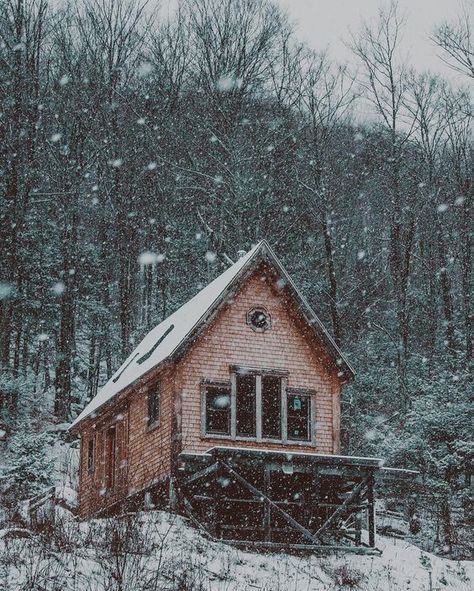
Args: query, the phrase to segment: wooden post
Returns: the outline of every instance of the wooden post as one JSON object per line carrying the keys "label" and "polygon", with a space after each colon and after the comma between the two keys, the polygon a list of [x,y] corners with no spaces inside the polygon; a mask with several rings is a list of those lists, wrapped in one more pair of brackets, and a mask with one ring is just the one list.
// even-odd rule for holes
{"label": "wooden post", "polygon": [[215,475],[215,482],[213,510],[213,523],[214,535],[216,539],[222,539],[222,516],[223,518],[222,504],[224,495],[223,492],[223,481],[222,474],[220,477],[219,474],[221,473],[219,469]]}
{"label": "wooden post", "polygon": [[373,548],[375,545],[375,527],[376,529],[375,520],[375,510],[374,487],[374,476],[372,472],[367,480],[368,489],[367,500],[368,505],[367,510],[367,521],[369,541],[369,546]]}
{"label": "wooden post", "polygon": [[176,480],[172,475],[169,480],[169,504],[170,512],[172,513],[176,513],[178,508],[178,497],[176,487]]}
{"label": "wooden post", "polygon": [[361,544],[361,537],[362,521],[360,512],[358,510],[358,512],[354,514],[355,528],[356,531],[355,536],[355,542],[356,546],[360,546]]}
{"label": "wooden post", "polygon": [[[271,507],[265,498],[263,501],[264,505],[264,537],[265,541],[270,542],[272,541],[271,522]],[[265,464],[264,469],[264,491],[266,496],[270,498],[271,496],[271,475],[270,466],[267,464]]]}

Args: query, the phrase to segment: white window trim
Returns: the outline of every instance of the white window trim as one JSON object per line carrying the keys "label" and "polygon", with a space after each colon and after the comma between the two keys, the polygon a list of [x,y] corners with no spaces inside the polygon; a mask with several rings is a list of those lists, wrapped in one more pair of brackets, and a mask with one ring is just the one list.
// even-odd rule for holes
{"label": "white window trim", "polygon": [[[316,391],[311,389],[303,388],[288,388],[288,373],[269,370],[260,370],[253,368],[247,370],[241,367],[237,369],[233,367],[229,382],[203,380],[201,384],[201,437],[205,439],[218,439],[223,440],[246,441],[260,443],[272,443],[296,446],[316,446],[316,407],[315,403]],[[256,436],[250,437],[236,435],[236,419],[237,373],[251,373],[256,376]],[[263,375],[278,375],[281,379],[281,438],[277,439],[271,438],[263,438],[262,433],[262,379]],[[207,411],[206,402],[206,391],[207,386],[226,387],[230,389],[230,435],[222,434],[207,433],[206,428]],[[310,439],[304,440],[288,439],[287,433],[288,421],[287,413],[288,395],[298,394],[309,397]]]}

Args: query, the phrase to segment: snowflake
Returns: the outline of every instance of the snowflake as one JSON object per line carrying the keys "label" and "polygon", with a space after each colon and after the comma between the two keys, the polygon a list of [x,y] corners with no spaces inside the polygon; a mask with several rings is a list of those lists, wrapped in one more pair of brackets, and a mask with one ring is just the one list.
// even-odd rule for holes
{"label": "snowflake", "polygon": [[145,77],[149,76],[152,72],[154,68],[153,64],[149,62],[142,62],[138,67],[138,76],[142,78]]}
{"label": "snowflake", "polygon": [[231,74],[227,74],[220,77],[216,84],[217,89],[223,92],[227,92],[232,90],[241,88],[242,84],[242,79],[235,76]]}
{"label": "snowflake", "polygon": [[140,266],[152,265],[154,264],[163,262],[164,258],[164,255],[155,253],[150,251],[146,251],[141,253],[138,259]]}
{"label": "snowflake", "polygon": [[63,294],[65,292],[66,288],[65,284],[64,283],[59,281],[60,282],[56,282],[51,288],[55,295],[59,296]]}
{"label": "snowflake", "polygon": [[6,282],[0,282],[0,300],[7,299],[12,296],[13,296],[15,289],[14,285],[10,283]]}

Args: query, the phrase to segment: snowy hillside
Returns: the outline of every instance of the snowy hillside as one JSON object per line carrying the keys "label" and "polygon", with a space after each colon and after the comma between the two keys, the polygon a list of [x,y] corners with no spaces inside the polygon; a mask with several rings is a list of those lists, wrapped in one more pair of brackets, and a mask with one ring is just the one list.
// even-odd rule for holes
{"label": "snowy hillside", "polygon": [[298,556],[244,552],[224,544],[207,541],[182,518],[163,512],[154,511],[120,518],[99,520],[78,524],[64,511],[48,543],[40,536],[14,540],[6,529],[0,533],[0,566],[3,578],[2,591],[32,589],[72,591],[118,589],[125,591],[165,590],[248,591],[256,590],[275,591],[330,591],[356,589],[367,591],[426,591],[430,590],[469,591],[473,588],[474,562],[454,562],[425,553],[407,543],[379,537],[378,544],[383,551],[382,557],[350,555]]}

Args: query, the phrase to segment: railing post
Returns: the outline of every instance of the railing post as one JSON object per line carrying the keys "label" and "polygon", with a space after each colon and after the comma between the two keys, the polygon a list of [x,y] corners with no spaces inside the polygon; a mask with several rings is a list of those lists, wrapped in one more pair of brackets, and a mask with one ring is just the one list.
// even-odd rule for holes
{"label": "railing post", "polygon": [[375,547],[375,541],[376,525],[375,520],[376,516],[375,511],[374,486],[374,475],[372,471],[367,479],[368,489],[367,500],[368,504],[367,511],[368,511],[367,520],[369,543],[369,547]]}
{"label": "railing post", "polygon": [[[264,505],[264,537],[265,541],[270,542],[272,541],[271,528],[271,506],[265,498],[263,501]],[[271,477],[270,466],[267,464],[265,464],[264,469],[264,492],[267,497],[271,497]]]}

